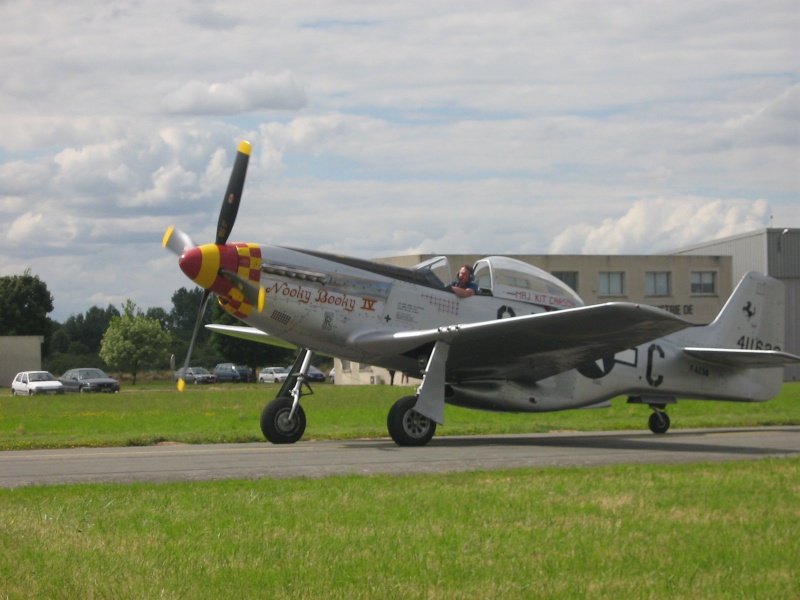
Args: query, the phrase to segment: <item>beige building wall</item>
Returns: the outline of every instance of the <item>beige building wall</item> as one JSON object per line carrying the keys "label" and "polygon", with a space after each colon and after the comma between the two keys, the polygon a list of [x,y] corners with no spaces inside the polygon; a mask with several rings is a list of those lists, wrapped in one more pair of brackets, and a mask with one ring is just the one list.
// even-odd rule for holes
{"label": "beige building wall", "polygon": [[13,380],[17,373],[24,371],[41,370],[41,346],[45,339],[41,336],[1,336],[0,341],[0,375],[0,387],[10,387]]}

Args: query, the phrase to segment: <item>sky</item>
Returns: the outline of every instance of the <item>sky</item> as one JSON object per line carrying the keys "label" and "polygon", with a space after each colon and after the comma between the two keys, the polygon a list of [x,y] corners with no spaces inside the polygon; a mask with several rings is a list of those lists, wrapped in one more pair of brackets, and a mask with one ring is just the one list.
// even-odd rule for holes
{"label": "sky", "polygon": [[174,291],[195,285],[179,271],[176,257],[160,246],[165,229],[174,224],[198,243],[212,242],[222,199],[239,140],[248,140],[253,148],[242,204],[230,240],[306,248],[368,258],[416,253],[525,254],[650,254],[765,227],[800,227],[800,5],[796,0],[616,1],[487,1],[159,0],[0,0],[0,275],[38,274],[53,295],[55,321],[130,299],[141,308],[170,307]]}

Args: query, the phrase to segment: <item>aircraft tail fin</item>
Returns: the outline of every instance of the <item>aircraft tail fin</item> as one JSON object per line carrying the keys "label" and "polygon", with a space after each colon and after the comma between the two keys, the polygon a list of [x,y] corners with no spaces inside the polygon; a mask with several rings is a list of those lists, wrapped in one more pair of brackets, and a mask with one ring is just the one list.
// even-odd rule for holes
{"label": "aircraft tail fin", "polygon": [[715,320],[709,325],[687,331],[683,353],[688,359],[724,369],[732,376],[709,379],[703,392],[710,398],[751,401],[765,401],[773,397],[780,391],[784,377],[783,366],[800,362],[800,357],[784,351],[785,335],[785,295],[783,283],[775,279],[756,272],[749,272],[744,275]]}
{"label": "aircraft tail fin", "polygon": [[711,334],[710,347],[729,349],[781,352],[784,348],[785,326],[785,298],[783,282],[756,272],[749,272],[744,275],[717,317],[705,330]]}

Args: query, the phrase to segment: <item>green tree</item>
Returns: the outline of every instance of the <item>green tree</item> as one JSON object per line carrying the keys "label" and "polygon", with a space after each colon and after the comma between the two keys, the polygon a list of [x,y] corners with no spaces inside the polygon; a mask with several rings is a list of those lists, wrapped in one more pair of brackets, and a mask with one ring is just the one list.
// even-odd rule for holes
{"label": "green tree", "polygon": [[[175,337],[188,343],[192,335],[203,294],[203,290],[199,288],[188,289],[183,286],[173,294],[172,299],[173,307],[169,314],[170,322],[170,329]],[[203,326],[198,333],[196,344],[203,344],[210,338],[209,331],[203,327],[212,322],[212,307],[214,303],[213,299],[208,304],[203,319]]]}
{"label": "green tree", "polygon": [[166,360],[170,338],[158,320],[146,317],[131,300],[127,300],[122,315],[113,318],[101,342],[100,356],[107,364],[131,373],[133,378],[132,385],[136,385],[136,378],[141,369],[162,363]]}
{"label": "green tree", "polygon": [[[182,287],[175,292],[172,297],[173,307],[169,314],[169,330],[173,336],[172,350],[178,366],[182,365],[187,353],[203,295],[204,291],[200,288],[189,289]],[[210,343],[210,332],[204,326],[211,323],[212,307],[216,302],[214,296],[207,304],[202,323],[193,351],[192,365],[205,366],[210,369],[216,364],[224,360]]]}
{"label": "green tree", "polygon": [[23,335],[40,335],[45,337],[44,354],[48,352],[50,339],[54,323],[47,315],[54,310],[53,299],[46,285],[38,276],[32,275],[29,269],[20,276],[8,276],[0,277],[0,335],[6,336]]}
{"label": "green tree", "polygon": [[119,310],[110,303],[106,309],[94,306],[83,314],[72,315],[54,332],[53,346],[54,350],[66,353],[87,354],[99,352],[101,341],[113,318],[120,316]]}

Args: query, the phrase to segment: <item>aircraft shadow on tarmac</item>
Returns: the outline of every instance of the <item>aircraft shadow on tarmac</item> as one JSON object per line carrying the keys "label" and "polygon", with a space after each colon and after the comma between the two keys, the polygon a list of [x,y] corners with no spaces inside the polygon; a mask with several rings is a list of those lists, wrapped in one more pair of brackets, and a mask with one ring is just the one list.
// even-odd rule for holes
{"label": "aircraft shadow on tarmac", "polygon": [[[437,447],[450,448],[488,447],[493,446],[536,446],[552,448],[586,448],[604,450],[723,454],[750,456],[766,456],[784,454],[800,454],[799,452],[784,448],[750,447],[742,445],[735,445],[679,441],[683,439],[709,435],[752,433],[761,431],[756,429],[715,429],[707,432],[699,431],[674,432],[664,436],[656,436],[651,433],[628,433],[593,435],[589,434],[575,435],[554,434],[551,438],[547,434],[525,435],[458,437],[436,437],[425,447],[428,451]],[[374,448],[403,452],[403,448],[375,443]],[[363,448],[363,442],[358,442],[358,446]],[[781,431],[779,428],[771,431]]]}

